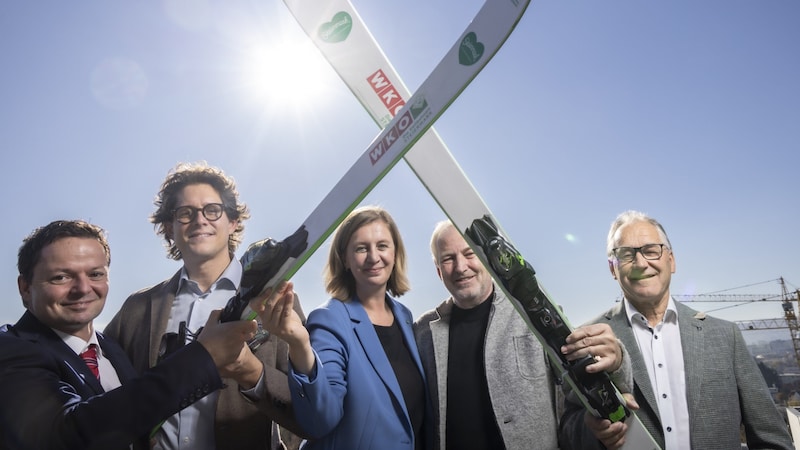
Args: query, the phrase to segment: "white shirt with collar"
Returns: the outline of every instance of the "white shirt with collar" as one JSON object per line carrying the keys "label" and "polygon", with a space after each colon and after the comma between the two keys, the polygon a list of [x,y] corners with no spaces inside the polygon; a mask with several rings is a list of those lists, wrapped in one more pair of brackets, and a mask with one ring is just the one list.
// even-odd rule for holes
{"label": "white shirt with collar", "polygon": [[116,370],[108,359],[104,356],[96,334],[93,330],[90,340],[88,342],[77,336],[67,334],[55,329],[54,330],[69,347],[79,355],[88,349],[91,344],[95,344],[98,363],[98,369],[100,376],[100,382],[104,390],[108,392],[122,385],[117,374]]}
{"label": "white shirt with collar", "polygon": [[642,354],[656,399],[665,439],[665,450],[677,450],[690,448],[690,430],[688,408],[686,397],[686,379],[677,311],[673,300],[670,296],[667,308],[661,322],[654,327],[649,326],[646,318],[625,298],[625,306],[626,312],[639,348]]}

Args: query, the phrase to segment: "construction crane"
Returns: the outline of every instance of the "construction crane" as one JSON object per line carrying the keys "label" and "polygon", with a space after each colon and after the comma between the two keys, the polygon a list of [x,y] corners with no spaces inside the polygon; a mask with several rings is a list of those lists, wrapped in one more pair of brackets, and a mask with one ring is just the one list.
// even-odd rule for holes
{"label": "construction crane", "polygon": [[675,299],[685,302],[738,302],[739,306],[756,302],[780,301],[784,313],[783,318],[734,321],[742,331],[753,330],[789,329],[797,363],[800,367],[800,325],[797,318],[794,304],[796,302],[800,311],[800,288],[791,294],[787,290],[784,277],[769,281],[779,281],[782,293],[775,295],[741,294],[723,294],[717,293],[693,295],[674,295]]}

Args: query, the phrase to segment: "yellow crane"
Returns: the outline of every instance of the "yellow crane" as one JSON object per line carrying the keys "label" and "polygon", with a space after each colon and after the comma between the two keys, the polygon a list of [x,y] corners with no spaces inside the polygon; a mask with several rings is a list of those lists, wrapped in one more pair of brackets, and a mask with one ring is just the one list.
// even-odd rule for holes
{"label": "yellow crane", "polygon": [[744,320],[735,322],[742,331],[753,330],[789,329],[795,353],[795,358],[800,367],[800,327],[794,305],[797,304],[800,311],[800,288],[790,294],[786,287],[785,278],[781,277],[775,280],[769,280],[768,282],[778,281],[781,288],[780,294],[761,295],[757,294],[726,294],[716,293],[692,295],[673,295],[678,300],[684,302],[737,302],[741,305],[757,302],[780,301],[783,311],[783,318]]}

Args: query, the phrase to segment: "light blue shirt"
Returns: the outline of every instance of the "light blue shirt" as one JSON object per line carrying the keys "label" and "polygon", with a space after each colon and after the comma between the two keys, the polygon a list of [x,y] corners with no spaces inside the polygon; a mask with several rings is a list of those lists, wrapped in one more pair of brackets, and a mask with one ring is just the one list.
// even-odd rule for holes
{"label": "light blue shirt", "polygon": [[[234,296],[241,280],[242,272],[242,265],[235,257],[220,277],[206,292],[202,292],[197,283],[189,279],[185,269],[182,269],[178,290],[172,308],[166,332],[178,333],[181,321],[185,321],[190,332],[195,333],[205,325],[211,311],[224,308],[230,298]],[[220,392],[217,391],[205,397],[167,419],[155,437],[155,450],[215,450],[214,424],[217,399]],[[193,339],[187,335],[187,341]]]}

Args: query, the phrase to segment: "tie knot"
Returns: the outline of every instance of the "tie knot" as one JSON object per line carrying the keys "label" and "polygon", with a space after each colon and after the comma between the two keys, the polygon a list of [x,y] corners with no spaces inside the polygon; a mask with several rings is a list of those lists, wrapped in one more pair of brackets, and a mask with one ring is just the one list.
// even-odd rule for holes
{"label": "tie knot", "polygon": [[92,372],[99,381],[99,372],[97,356],[97,348],[96,344],[90,344],[87,349],[80,354],[81,357]]}

